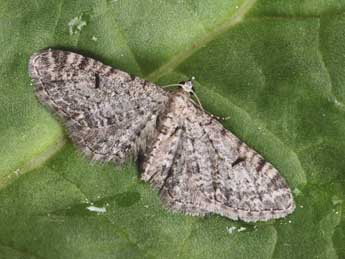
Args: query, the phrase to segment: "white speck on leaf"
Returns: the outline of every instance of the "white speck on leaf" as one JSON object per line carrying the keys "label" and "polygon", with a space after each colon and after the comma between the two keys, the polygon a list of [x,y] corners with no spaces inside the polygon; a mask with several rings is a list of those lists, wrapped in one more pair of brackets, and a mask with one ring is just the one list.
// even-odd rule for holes
{"label": "white speck on leaf", "polygon": [[335,205],[342,204],[343,203],[343,199],[342,201],[338,196],[334,195],[332,198],[332,204]]}
{"label": "white speck on leaf", "polygon": [[96,36],[92,36],[91,40],[92,38],[92,41],[95,41],[95,43],[98,39]]}
{"label": "white speck on leaf", "polygon": [[341,108],[341,109],[345,109],[345,107],[344,103],[343,103],[339,101],[335,98],[333,100],[335,105]]}
{"label": "white speck on leaf", "polygon": [[244,227],[237,228],[236,226],[230,226],[232,227],[228,227],[226,228],[228,233],[231,234],[235,233],[236,232],[242,232],[246,230],[246,228]]}
{"label": "white speck on leaf", "polygon": [[19,176],[20,175],[20,171],[21,171],[19,168],[14,171],[14,172],[16,176]]}
{"label": "white speck on leaf", "polygon": [[231,234],[233,234],[236,230],[237,228],[234,226],[230,227],[228,227],[226,228],[228,233]]}
{"label": "white speck on leaf", "polygon": [[298,195],[302,194],[301,190],[300,190],[296,187],[293,191],[293,192],[296,196],[300,196]]}
{"label": "white speck on leaf", "polygon": [[244,227],[242,227],[238,229],[237,232],[242,232],[246,230],[246,228]]}
{"label": "white speck on leaf", "polygon": [[70,20],[68,24],[69,28],[69,34],[72,35],[76,34],[76,33],[81,31],[83,27],[87,25],[86,21],[82,20],[82,16],[77,16],[79,17],[75,17],[71,20]]}
{"label": "white speck on leaf", "polygon": [[104,207],[100,207],[91,206],[87,207],[88,210],[94,212],[100,213],[104,213],[106,212],[106,208]]}

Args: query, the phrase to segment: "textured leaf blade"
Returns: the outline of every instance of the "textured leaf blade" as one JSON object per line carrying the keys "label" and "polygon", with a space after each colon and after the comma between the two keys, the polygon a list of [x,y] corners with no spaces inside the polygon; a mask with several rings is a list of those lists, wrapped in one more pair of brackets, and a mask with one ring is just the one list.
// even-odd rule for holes
{"label": "textured leaf blade", "polygon": [[[344,134],[345,130],[344,111],[345,50],[344,45],[344,3],[340,1],[233,1],[143,1],[138,4],[131,1],[3,1],[0,5],[0,42],[3,49],[0,55],[0,109],[1,113],[0,132],[0,252],[4,258],[177,258],[249,258],[254,255],[259,258],[344,258],[345,226],[342,211],[344,207]],[[176,82],[196,76],[198,94],[207,110],[213,113],[231,117],[224,125],[266,156],[285,176],[295,191],[297,211],[286,219],[252,225],[213,216],[205,219],[170,213],[162,208],[157,193],[138,180],[136,166],[130,163],[123,168],[86,161],[66,139],[60,123],[36,102],[27,71],[27,62],[32,53],[45,47],[61,47],[94,57],[108,64],[163,84]],[[68,23],[78,16],[87,24],[71,36]],[[103,214],[92,213],[85,208],[91,204],[107,209]],[[54,146],[65,146],[53,156]]]}

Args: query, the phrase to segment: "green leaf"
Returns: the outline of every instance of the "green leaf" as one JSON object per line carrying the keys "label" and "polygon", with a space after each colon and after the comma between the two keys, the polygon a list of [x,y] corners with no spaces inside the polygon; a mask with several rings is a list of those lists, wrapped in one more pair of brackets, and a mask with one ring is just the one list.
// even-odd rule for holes
{"label": "green leaf", "polygon": [[[277,1],[259,0],[193,0],[153,1],[97,0],[61,1],[44,0],[26,1],[0,1],[0,115],[0,258],[345,258],[345,228],[344,206],[345,192],[345,69],[345,1],[333,0],[310,1],[284,0]],[[214,114],[231,117],[224,125],[261,153],[280,170],[294,191],[297,207],[296,211],[285,219],[253,224],[248,224],[216,216],[202,218],[170,213],[162,207],[157,192],[139,180],[137,165],[130,161],[124,167],[87,161],[69,141],[60,123],[36,101],[27,70],[30,54],[47,47],[69,49],[99,59],[105,63],[161,84],[175,83],[196,76],[196,91],[206,109]]]}

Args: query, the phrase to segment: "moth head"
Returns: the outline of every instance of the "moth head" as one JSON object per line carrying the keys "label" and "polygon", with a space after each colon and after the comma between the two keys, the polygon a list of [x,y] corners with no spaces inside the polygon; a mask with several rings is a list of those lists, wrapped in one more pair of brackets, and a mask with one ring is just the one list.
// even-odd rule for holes
{"label": "moth head", "polygon": [[179,85],[183,91],[191,94],[194,94],[195,90],[194,89],[193,81],[191,80],[187,81],[183,81],[179,83]]}
{"label": "moth head", "polygon": [[193,95],[197,101],[198,104],[201,109],[203,110],[203,108],[199,99],[195,92],[193,82],[195,79],[195,77],[192,77],[191,80],[187,81],[180,82],[178,85],[180,86],[183,92],[189,94],[191,96]]}

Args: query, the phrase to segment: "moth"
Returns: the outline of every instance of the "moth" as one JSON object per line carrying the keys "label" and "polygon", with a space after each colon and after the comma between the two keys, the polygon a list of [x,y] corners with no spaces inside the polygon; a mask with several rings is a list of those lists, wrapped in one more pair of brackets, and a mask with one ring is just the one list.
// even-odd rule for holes
{"label": "moth", "polygon": [[213,213],[235,220],[242,220],[247,222],[264,221],[284,217],[294,211],[295,205],[291,191],[287,183],[275,167],[228,130],[213,116],[204,111],[191,97],[193,90],[193,81],[188,81],[180,85],[180,89],[176,91],[168,91],[155,84],[106,65],[94,59],[71,52],[48,49],[31,56],[29,64],[29,72],[36,86],[36,94],[41,103],[46,105],[62,119],[72,140],[86,156],[93,160],[102,161],[111,161],[120,165],[130,157],[136,159],[140,156],[141,179],[159,190],[159,194],[163,204],[171,210],[193,215],[205,215]]}

